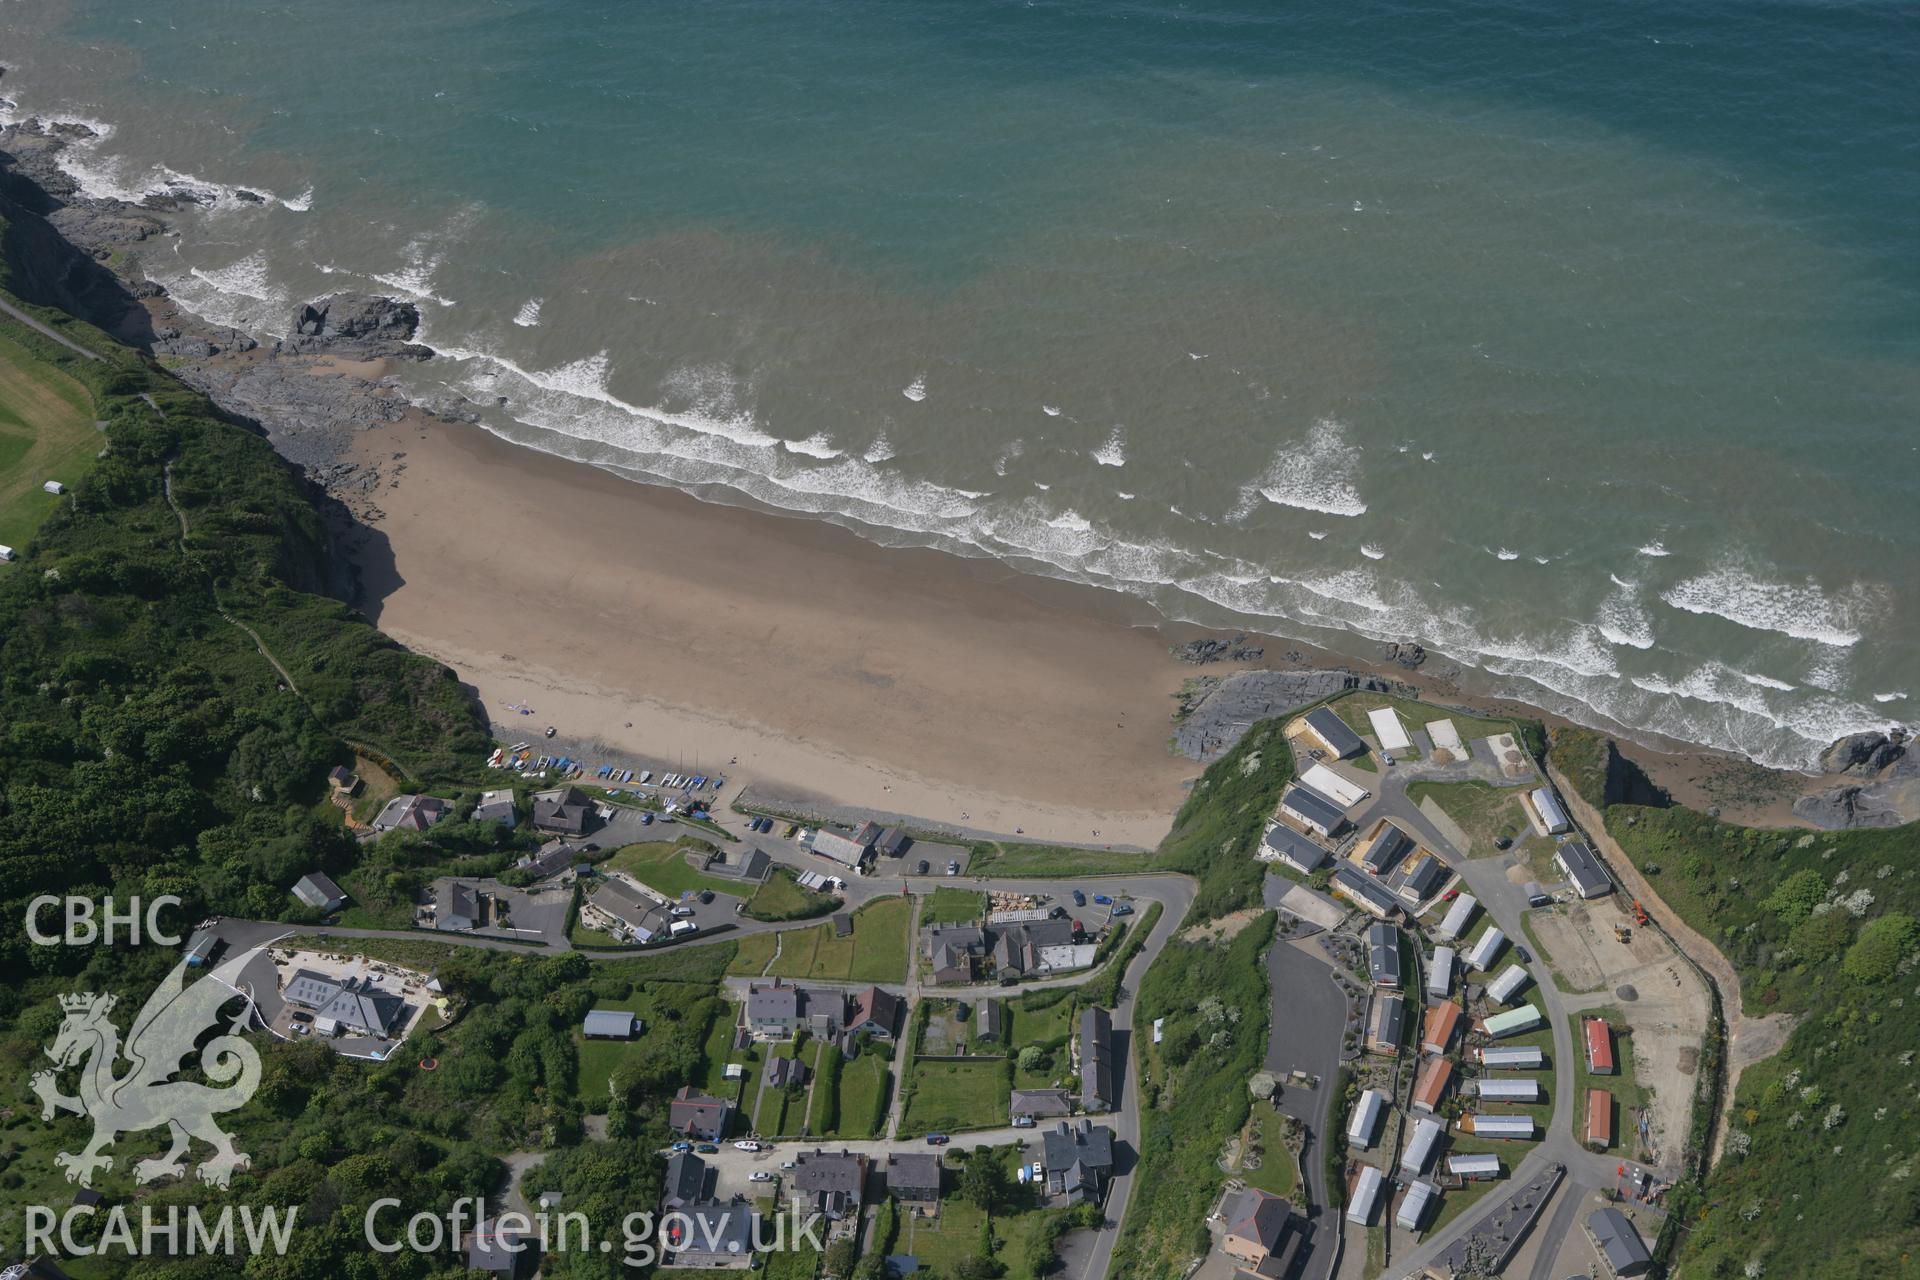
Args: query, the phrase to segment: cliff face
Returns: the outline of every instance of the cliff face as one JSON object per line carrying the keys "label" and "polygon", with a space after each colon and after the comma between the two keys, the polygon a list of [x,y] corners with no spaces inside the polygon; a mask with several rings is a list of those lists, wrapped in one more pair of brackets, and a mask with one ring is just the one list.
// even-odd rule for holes
{"label": "cliff face", "polygon": [[1793,806],[1795,815],[1823,829],[1896,826],[1920,818],[1920,755],[1905,732],[1897,728],[1887,732],[1875,731],[1850,735],[1836,741],[1822,756],[1823,767],[1846,780],[1800,798]]}
{"label": "cliff face", "polygon": [[1640,768],[1621,753],[1613,739],[1597,731],[1562,727],[1551,734],[1549,748],[1550,759],[1580,797],[1596,811],[1603,812],[1610,805],[1627,804],[1659,808],[1668,807],[1672,802],[1667,792],[1652,782]]}

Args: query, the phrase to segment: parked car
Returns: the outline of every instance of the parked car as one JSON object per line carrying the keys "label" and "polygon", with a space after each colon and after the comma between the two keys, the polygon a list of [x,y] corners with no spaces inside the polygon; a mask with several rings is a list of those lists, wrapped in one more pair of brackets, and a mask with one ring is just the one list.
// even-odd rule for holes
{"label": "parked car", "polygon": [[923,859],[918,861],[916,868],[916,873],[922,875],[928,874],[930,870],[930,865],[927,860]]}
{"label": "parked car", "polygon": [[1043,1180],[1044,1176],[1044,1164],[1040,1161],[1033,1161],[1030,1167],[1031,1171],[1031,1180],[1037,1182]]}
{"label": "parked car", "polygon": [[972,1014],[971,1006],[965,1001],[958,1001],[955,1007],[955,1018],[961,1022],[970,1021]]}
{"label": "parked car", "polygon": [[957,860],[950,860],[945,871],[948,876],[957,876],[960,870],[960,866]]}
{"label": "parked car", "polygon": [[291,1020],[295,1023],[304,1023],[312,1021],[312,1015],[304,1011],[295,1010],[290,1015]]}
{"label": "parked car", "polygon": [[712,890],[702,890],[698,896],[698,900],[703,904],[710,904],[714,901],[715,895]]}
{"label": "parked car", "polygon": [[1382,751],[1381,756],[1382,762],[1388,766],[1392,766],[1396,764],[1395,757],[1389,752]]}
{"label": "parked car", "polygon": [[640,820],[642,826],[651,825],[654,821],[654,815],[650,812],[643,812]]}
{"label": "parked car", "polygon": [[1133,914],[1134,909],[1130,904],[1124,903],[1119,903],[1112,908],[1111,915],[1116,917],[1125,916]]}
{"label": "parked car", "polygon": [[790,1171],[796,1168],[795,1162],[791,1161],[783,1161],[780,1165],[781,1170]]}
{"label": "parked car", "polygon": [[1451,888],[1444,892],[1441,897],[1441,902],[1450,902],[1456,899],[1459,893],[1459,889],[1457,888]]}
{"label": "parked car", "polygon": [[774,1180],[774,1176],[771,1172],[763,1170],[756,1170],[749,1175],[749,1182],[769,1182]]}
{"label": "parked car", "polygon": [[1020,1115],[1012,1117],[1011,1127],[1018,1129],[1035,1128],[1036,1124],[1034,1117],[1027,1115]]}
{"label": "parked car", "polygon": [[1049,918],[1056,919],[1064,919],[1067,915],[1066,907],[1057,905],[1049,911]]}
{"label": "parked car", "polygon": [[1550,895],[1542,893],[1530,895],[1528,905],[1533,908],[1541,908],[1551,906],[1553,901]]}
{"label": "parked car", "polygon": [[1103,905],[1111,905],[1113,900],[1109,895],[1103,894],[1095,894],[1093,900],[1096,904]]}
{"label": "parked car", "polygon": [[1523,963],[1530,964],[1534,961],[1528,949],[1524,946],[1516,944],[1514,949],[1517,957]]}
{"label": "parked car", "polygon": [[709,1143],[700,1143],[695,1148],[696,1153],[701,1154],[718,1154],[720,1149],[717,1144]]}
{"label": "parked car", "polygon": [[671,1150],[678,1152],[689,1152],[693,1150],[693,1145],[690,1141],[682,1140],[672,1144]]}
{"label": "parked car", "polygon": [[1084,907],[1086,904],[1086,898],[1084,894],[1081,890],[1076,889],[1072,891],[1071,896],[1076,907]]}
{"label": "parked car", "polygon": [[930,1133],[926,1135],[925,1140],[928,1145],[940,1146],[948,1144],[949,1140],[947,1135],[939,1133]]}
{"label": "parked car", "polygon": [[683,906],[676,906],[671,909],[670,914],[675,917],[680,918],[692,917],[695,913],[693,907]]}
{"label": "parked car", "polygon": [[734,1141],[733,1146],[739,1150],[749,1152],[758,1152],[763,1150],[763,1144],[758,1141],[750,1139],[742,1139]]}

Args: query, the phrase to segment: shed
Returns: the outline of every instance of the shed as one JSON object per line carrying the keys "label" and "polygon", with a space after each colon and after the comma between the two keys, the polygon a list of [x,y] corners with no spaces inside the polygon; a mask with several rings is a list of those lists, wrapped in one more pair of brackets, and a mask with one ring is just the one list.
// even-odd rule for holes
{"label": "shed", "polygon": [[1465,959],[1468,971],[1488,971],[1506,942],[1506,935],[1498,927],[1490,927],[1467,951]]}
{"label": "shed", "polygon": [[582,1024],[583,1036],[589,1039],[631,1039],[638,1029],[638,1020],[634,1014],[627,1011],[594,1009],[588,1012]]}
{"label": "shed", "polygon": [[1438,1188],[1430,1182],[1415,1180],[1407,1188],[1402,1197],[1395,1224],[1407,1230],[1418,1231],[1431,1207],[1439,1198]]}
{"label": "shed", "polygon": [[1456,898],[1444,916],[1439,928],[1439,936],[1448,941],[1455,941],[1464,935],[1477,906],[1477,899],[1472,895],[1463,893]]}
{"label": "shed", "polygon": [[1305,728],[1327,750],[1337,757],[1343,759],[1363,754],[1366,749],[1365,743],[1330,707],[1322,706],[1307,713],[1304,719]]}
{"label": "shed", "polygon": [[1386,1102],[1386,1096],[1379,1090],[1370,1088],[1363,1091],[1354,1107],[1348,1130],[1348,1144],[1364,1150],[1372,1145]]}
{"label": "shed", "polygon": [[1370,1220],[1383,1183],[1381,1171],[1371,1164],[1362,1167],[1350,1190],[1346,1217],[1348,1221],[1364,1225]]}
{"label": "shed", "polygon": [[48,480],[43,483],[43,491],[52,495],[60,495],[66,493],[66,488],[63,483],[56,480]]}
{"label": "shed", "polygon": [[1431,1117],[1426,1117],[1417,1121],[1401,1158],[1400,1167],[1404,1172],[1416,1176],[1423,1174],[1433,1157],[1436,1145],[1444,1130],[1444,1123]]}
{"label": "shed", "polygon": [[1513,1004],[1516,996],[1530,980],[1530,975],[1523,965],[1516,963],[1510,965],[1487,986],[1488,997],[1501,1004]]}
{"label": "shed", "polygon": [[1440,946],[1435,949],[1430,961],[1426,987],[1429,998],[1443,1000],[1450,996],[1456,958],[1454,947]]}

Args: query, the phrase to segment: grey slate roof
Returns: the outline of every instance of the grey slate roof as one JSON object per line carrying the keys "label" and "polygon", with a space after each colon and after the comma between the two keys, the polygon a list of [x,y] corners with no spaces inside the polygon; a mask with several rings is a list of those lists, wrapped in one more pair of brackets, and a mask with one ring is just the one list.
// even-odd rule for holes
{"label": "grey slate roof", "polygon": [[1363,855],[1362,862],[1367,869],[1377,875],[1383,875],[1392,868],[1414,848],[1414,841],[1396,825],[1389,823],[1370,845]]}
{"label": "grey slate roof", "polygon": [[1307,724],[1343,759],[1365,752],[1365,744],[1353,730],[1330,708],[1322,706],[1308,713],[1305,718]]}
{"label": "grey slate roof", "polygon": [[293,886],[292,892],[302,903],[320,910],[332,910],[348,901],[348,897],[340,887],[323,872],[314,872],[305,876]]}
{"label": "grey slate roof", "polygon": [[1330,830],[1338,830],[1345,822],[1344,811],[1306,786],[1294,785],[1284,793],[1282,803],[1287,809],[1314,821]]}
{"label": "grey slate roof", "polygon": [[1368,934],[1369,969],[1371,980],[1377,984],[1394,985],[1399,983],[1401,975],[1400,937],[1398,929],[1387,923],[1376,923],[1369,927]]}
{"label": "grey slate roof", "polygon": [[1596,1246],[1609,1267],[1616,1276],[1631,1277],[1645,1272],[1651,1265],[1651,1255],[1632,1223],[1617,1208],[1603,1207],[1589,1214],[1586,1224]]}
{"label": "grey slate roof", "polygon": [[1599,897],[1613,890],[1613,882],[1590,848],[1581,841],[1573,840],[1559,845],[1556,857],[1583,898]]}
{"label": "grey slate roof", "polygon": [[1103,1008],[1091,1007],[1082,1012],[1080,1026],[1082,1105],[1088,1111],[1110,1110],[1119,1103],[1118,1084],[1110,1013]]}
{"label": "grey slate roof", "polygon": [[1083,1119],[1076,1125],[1064,1120],[1044,1133],[1044,1166],[1049,1173],[1063,1171],[1077,1164],[1099,1171],[1110,1172],[1113,1167],[1113,1130]]}
{"label": "grey slate roof", "polygon": [[1326,851],[1302,835],[1283,825],[1276,824],[1269,830],[1264,838],[1265,845],[1283,858],[1289,860],[1310,871],[1324,865],[1330,856]]}
{"label": "grey slate roof", "polygon": [[941,1163],[938,1155],[931,1153],[901,1153],[887,1155],[884,1171],[887,1190],[900,1198],[918,1200],[935,1200],[939,1198],[941,1183]]}
{"label": "grey slate roof", "polygon": [[667,1161],[663,1192],[663,1204],[669,1208],[681,1208],[704,1200],[706,1195],[707,1169],[705,1162],[691,1152],[676,1152]]}

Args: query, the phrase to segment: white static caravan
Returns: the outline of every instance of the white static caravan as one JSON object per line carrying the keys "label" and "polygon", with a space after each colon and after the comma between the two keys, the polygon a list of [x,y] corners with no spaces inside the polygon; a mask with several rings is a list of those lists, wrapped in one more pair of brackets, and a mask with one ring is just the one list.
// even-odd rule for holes
{"label": "white static caravan", "polygon": [[1356,1104],[1349,1124],[1348,1135],[1349,1144],[1360,1149],[1371,1147],[1387,1101],[1385,1094],[1376,1089],[1366,1089],[1361,1095]]}
{"label": "white static caravan", "polygon": [[1450,997],[1456,957],[1455,950],[1447,946],[1440,946],[1435,949],[1429,965],[1426,986],[1427,993],[1433,1000],[1442,1000]]}
{"label": "white static caravan", "polygon": [[1472,1083],[1475,1093],[1484,1102],[1531,1104],[1539,1101],[1540,1086],[1538,1080],[1532,1077],[1503,1077],[1499,1078],[1483,1078]]}
{"label": "white static caravan", "polygon": [[1439,937],[1450,942],[1456,940],[1465,933],[1477,907],[1477,900],[1473,895],[1463,893],[1456,898],[1444,916],[1439,928]]}
{"label": "white static caravan", "polygon": [[1466,953],[1465,962],[1468,970],[1484,972],[1488,970],[1506,942],[1505,934],[1497,926],[1489,929]]}
{"label": "white static caravan", "polygon": [[1391,752],[1411,749],[1411,741],[1396,712],[1389,707],[1375,709],[1367,713],[1383,750]]}
{"label": "white static caravan", "polygon": [[1363,1225],[1369,1222],[1382,1185],[1381,1171],[1376,1167],[1369,1165],[1362,1168],[1354,1186],[1346,1213],[1347,1221]]}
{"label": "white static caravan", "polygon": [[1562,807],[1550,788],[1544,786],[1529,792],[1529,797],[1543,834],[1551,836],[1561,834],[1570,830],[1572,825]]}
{"label": "white static caravan", "polygon": [[16,553],[12,547],[4,545],[0,545],[0,563],[14,561]]}
{"label": "white static caravan", "polygon": [[1367,798],[1371,793],[1366,787],[1342,775],[1324,764],[1315,763],[1300,776],[1301,782],[1344,808],[1351,808]]}
{"label": "white static caravan", "polygon": [[1539,1046],[1521,1046],[1503,1047],[1489,1046],[1478,1050],[1478,1056],[1484,1070],[1536,1070],[1544,1067],[1544,1052]]}
{"label": "white static caravan", "polygon": [[1487,993],[1490,998],[1503,1005],[1511,1004],[1530,979],[1529,973],[1522,965],[1515,963],[1502,972],[1487,988]]}
{"label": "white static caravan", "polygon": [[1418,1231],[1429,1210],[1439,1197],[1438,1187],[1429,1182],[1415,1180],[1408,1187],[1402,1198],[1401,1205],[1396,1217],[1396,1224],[1406,1230]]}
{"label": "white static caravan", "polygon": [[1462,1128],[1480,1138],[1508,1140],[1531,1140],[1534,1136],[1534,1121],[1529,1115],[1482,1114],[1476,1113],[1463,1118]]}
{"label": "white static caravan", "polygon": [[1417,1122],[1401,1159],[1400,1166],[1403,1171],[1416,1177],[1424,1173],[1434,1153],[1435,1146],[1444,1131],[1444,1122],[1427,1116]]}
{"label": "white static caravan", "polygon": [[1499,1157],[1493,1153],[1448,1155],[1445,1165],[1449,1174],[1467,1180],[1484,1180],[1498,1177],[1500,1172]]}

